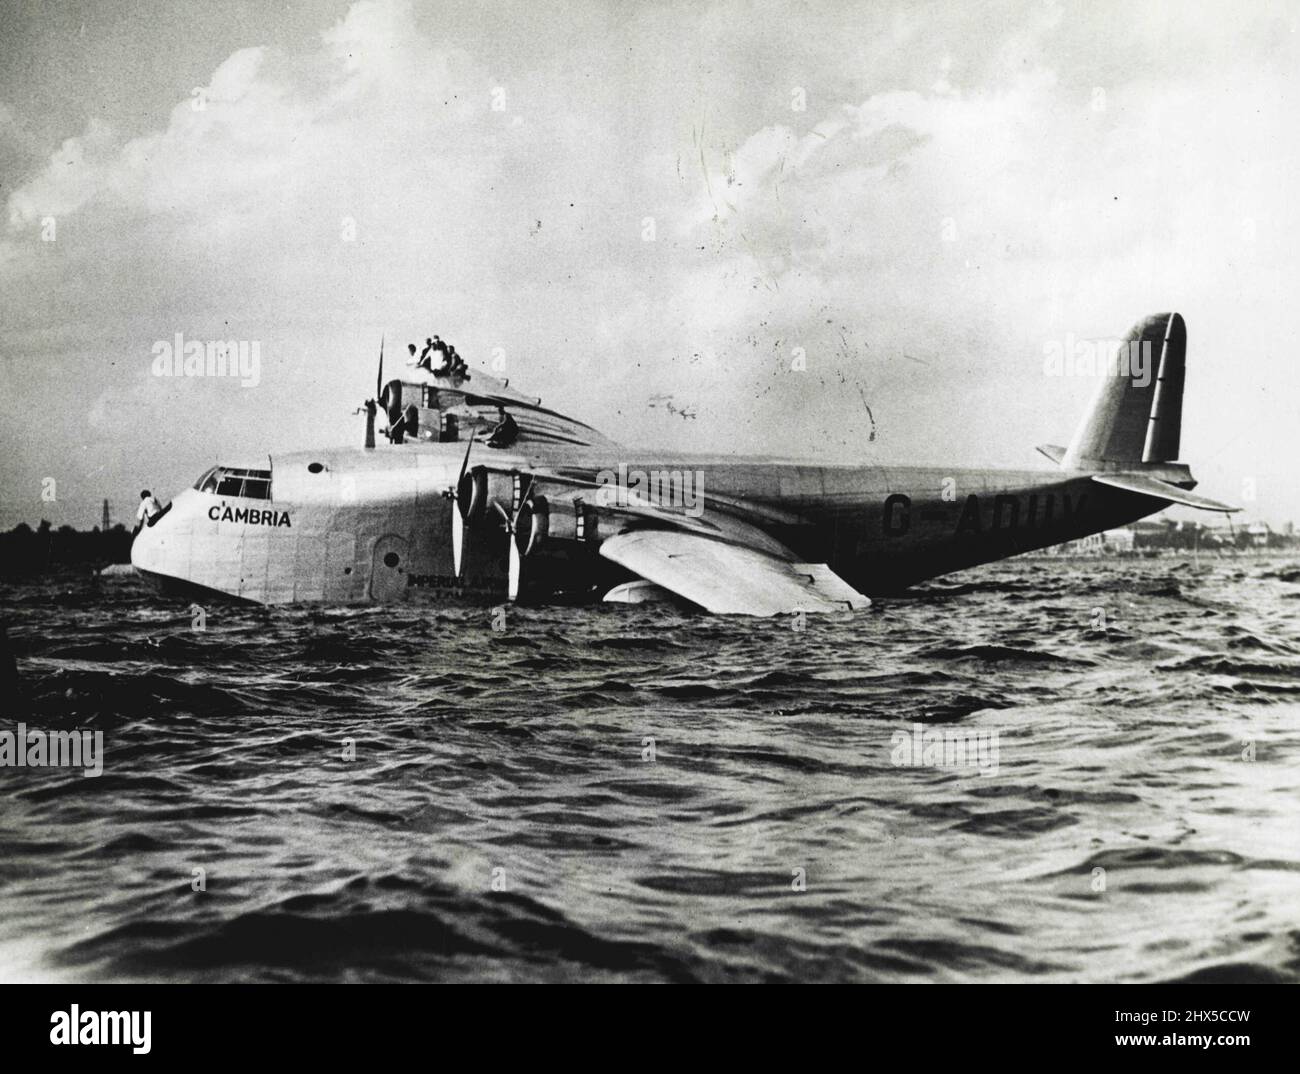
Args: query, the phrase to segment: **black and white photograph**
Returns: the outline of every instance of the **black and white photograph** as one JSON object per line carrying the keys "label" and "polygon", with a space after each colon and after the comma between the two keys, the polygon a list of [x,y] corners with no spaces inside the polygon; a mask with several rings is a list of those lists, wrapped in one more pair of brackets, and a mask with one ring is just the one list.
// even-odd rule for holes
{"label": "black and white photograph", "polygon": [[[165,1054],[163,998],[202,994],[259,1007],[244,986],[434,984],[883,984],[880,1003],[974,1003],[985,985],[1105,986],[1105,1016],[1075,1016],[1107,1051],[1251,1050],[1253,986],[1300,982],[1300,433],[1295,321],[1300,283],[1300,4],[1293,0],[546,0],[0,0],[0,980],[45,1004],[24,1031],[44,1049]],[[1216,986],[1214,1003],[1147,998],[1182,983]]]}

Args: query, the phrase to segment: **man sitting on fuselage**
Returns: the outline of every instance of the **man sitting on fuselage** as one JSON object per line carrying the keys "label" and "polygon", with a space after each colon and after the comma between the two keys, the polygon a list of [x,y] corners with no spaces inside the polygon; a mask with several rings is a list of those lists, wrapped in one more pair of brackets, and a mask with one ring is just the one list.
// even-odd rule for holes
{"label": "man sitting on fuselage", "polygon": [[519,436],[519,428],[513,417],[499,406],[498,411],[500,420],[488,436],[487,443],[488,448],[504,449],[513,445]]}

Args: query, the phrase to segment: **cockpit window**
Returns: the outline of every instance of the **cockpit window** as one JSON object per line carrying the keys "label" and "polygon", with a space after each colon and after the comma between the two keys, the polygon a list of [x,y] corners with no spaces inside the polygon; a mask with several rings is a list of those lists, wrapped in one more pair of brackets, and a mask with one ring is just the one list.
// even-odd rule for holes
{"label": "cockpit window", "polygon": [[212,468],[201,476],[194,486],[198,491],[226,497],[237,498],[271,499],[271,472],[267,470],[249,469],[218,466]]}

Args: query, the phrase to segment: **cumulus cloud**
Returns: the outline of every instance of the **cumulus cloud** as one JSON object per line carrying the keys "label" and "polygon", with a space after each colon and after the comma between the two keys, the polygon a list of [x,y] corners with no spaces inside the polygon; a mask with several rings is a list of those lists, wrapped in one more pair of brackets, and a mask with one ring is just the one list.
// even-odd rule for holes
{"label": "cumulus cloud", "polygon": [[[784,28],[785,8],[735,3],[636,10],[621,20],[575,9],[572,22],[449,25],[401,0],[364,0],[319,33],[315,48],[275,41],[235,49],[147,132],[128,137],[91,118],[9,191],[0,276],[12,302],[0,324],[10,436],[46,429],[120,459],[122,487],[134,486],[133,465],[155,465],[154,437],[185,429],[153,484],[180,483],[215,455],[356,439],[351,411],[372,380],[376,342],[444,333],[473,361],[503,352],[509,375],[547,401],[635,441],[864,460],[958,457],[973,462],[1027,461],[1034,442],[1067,438],[1089,386],[1043,381],[1043,343],[1066,334],[1115,336],[1140,315],[1177,304],[1189,318],[1193,348],[1186,445],[1218,448],[1210,398],[1233,397],[1238,373],[1209,357],[1239,351],[1245,321],[1257,377],[1281,374],[1288,337],[1278,265],[1288,263],[1297,136],[1285,110],[1296,46],[1263,16],[1223,32],[1212,20],[1171,26],[1116,6],[1114,34],[1062,18],[1058,5],[1027,4],[1002,32],[946,5],[868,12],[830,4],[811,33]],[[149,377],[150,344],[180,331],[191,337],[262,340],[263,384],[251,392]],[[41,413],[42,386],[50,375],[74,375],[95,417]],[[154,418],[114,428],[102,419],[128,394]],[[688,421],[646,402],[667,393],[699,416]],[[1231,464],[1238,473],[1266,450],[1254,434]],[[58,242],[41,242],[41,221],[57,218]]]}

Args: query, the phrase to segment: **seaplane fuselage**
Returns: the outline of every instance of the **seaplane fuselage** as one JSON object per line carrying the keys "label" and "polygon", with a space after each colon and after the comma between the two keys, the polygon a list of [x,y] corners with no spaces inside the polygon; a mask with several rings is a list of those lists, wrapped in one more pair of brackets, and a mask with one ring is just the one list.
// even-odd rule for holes
{"label": "seaplane fuselage", "polygon": [[[507,534],[468,543],[462,575],[456,578],[450,537],[456,505],[445,495],[457,482],[464,452],[460,444],[410,444],[280,455],[271,461],[270,498],[246,498],[192,488],[176,496],[168,513],[138,535],[131,555],[137,569],[171,589],[228,596],[268,604],[305,601],[341,603],[474,597],[503,600],[508,561]],[[826,563],[853,587],[868,595],[894,592],[927,578],[1114,528],[1160,509],[1150,498],[1096,485],[1087,473],[921,467],[831,466],[710,456],[565,458],[565,471],[586,474],[594,485],[600,474],[692,475],[692,493],[706,506],[713,495],[752,503],[762,515],[764,529],[808,562]],[[492,463],[525,474],[546,458],[493,452]],[[619,571],[611,563],[590,585],[614,584]],[[526,579],[545,589],[547,578]]]}
{"label": "seaplane fuselage", "polygon": [[[1040,447],[1055,466],[1016,470],[939,466],[832,465],[762,458],[646,452],[625,448],[481,373],[458,379],[411,373],[386,385],[369,408],[368,447],[277,455],[263,468],[214,467],[139,533],[131,553],[135,567],[166,587],[269,604],[531,599],[620,599],[634,587],[670,594],[710,610],[759,614],[865,606],[868,595],[893,593],[926,579],[1122,526],[1176,503],[1211,510],[1232,510],[1191,492],[1196,482],[1177,458],[1186,334],[1178,314],[1160,314],[1135,326],[1129,340],[1159,347],[1158,377],[1107,382],[1068,448]],[[482,434],[483,422],[509,408],[510,443]],[[373,446],[376,406],[388,412],[393,442]]]}

